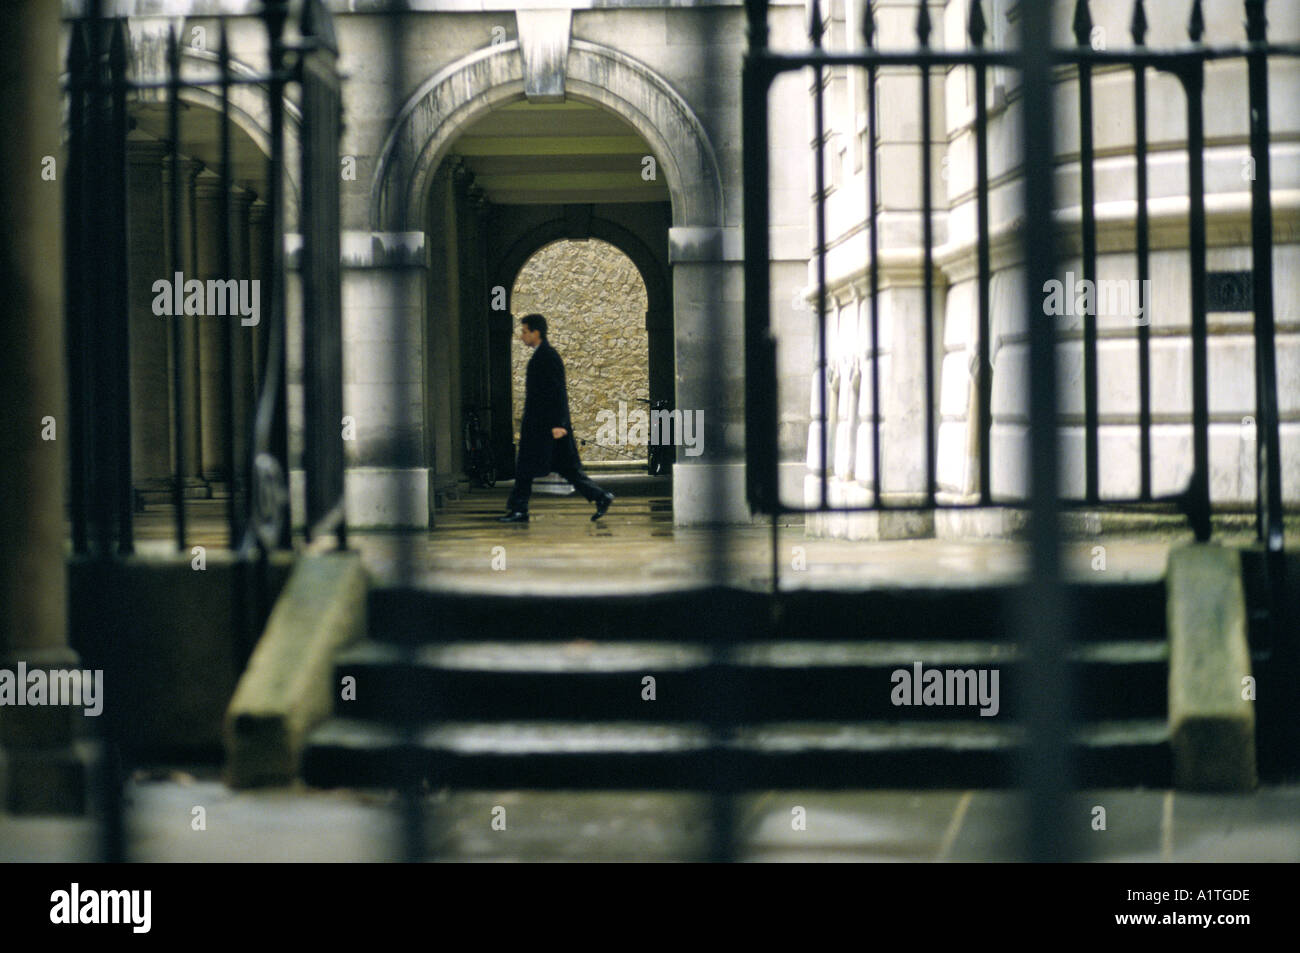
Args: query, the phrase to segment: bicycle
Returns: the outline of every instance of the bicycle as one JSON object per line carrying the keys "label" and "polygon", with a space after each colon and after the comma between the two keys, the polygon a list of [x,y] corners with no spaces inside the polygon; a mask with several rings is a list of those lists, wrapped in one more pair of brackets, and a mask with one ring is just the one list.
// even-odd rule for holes
{"label": "bicycle", "polygon": [[474,408],[467,408],[464,428],[465,460],[465,471],[472,484],[486,488],[494,488],[497,478],[496,467],[491,445]]}
{"label": "bicycle", "polygon": [[[651,411],[650,421],[654,421],[656,411],[661,414],[662,431],[656,435],[660,438],[656,442],[652,439],[649,445],[648,474],[658,476],[671,471],[674,458],[675,435],[673,431],[673,420],[668,413],[670,402],[662,398],[652,401],[646,398],[635,398],[640,402],[649,403]],[[652,432],[651,437],[656,436]]]}

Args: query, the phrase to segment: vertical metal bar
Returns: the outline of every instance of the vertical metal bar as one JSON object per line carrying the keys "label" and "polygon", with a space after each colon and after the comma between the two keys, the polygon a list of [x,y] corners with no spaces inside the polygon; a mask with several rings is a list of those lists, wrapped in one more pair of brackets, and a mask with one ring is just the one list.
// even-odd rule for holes
{"label": "vertical metal bar", "polygon": [[768,98],[770,78],[763,67],[767,38],[766,0],[746,0],[749,48],[743,64],[742,83],[743,201],[744,233],[746,448],[746,486],[749,505],[757,512],[779,513],[777,418],[772,385],[775,381],[775,345],[771,333],[771,290],[769,217]]}
{"label": "vertical metal bar", "polygon": [[[880,510],[882,487],[880,440],[879,317],[878,165],[877,142],[877,67],[873,64],[867,67],[867,171],[868,179],[867,188],[870,276],[871,380],[872,475],[874,483],[872,501],[873,509]],[[875,28],[872,0],[863,0],[865,9],[863,28],[864,39],[869,50],[874,50]]]}
{"label": "vertical metal bar", "polygon": [[[932,110],[929,65],[924,61],[920,65],[921,85],[922,143],[921,170],[922,192],[922,216],[924,328],[925,436],[926,483],[925,506],[934,508],[936,477],[935,428],[934,336],[933,293],[933,220],[932,197],[933,176],[932,163]],[[917,34],[923,53],[928,53],[931,23],[928,11],[928,0],[920,0],[917,25]]]}
{"label": "vertical metal bar", "polygon": [[[110,313],[107,320],[92,321],[90,307],[105,302],[111,308],[117,299],[106,255],[116,254],[103,246],[111,243],[113,169],[108,137],[116,131],[108,113],[112,106],[114,77],[104,69],[108,55],[104,41],[112,23],[103,16],[101,0],[92,0],[88,14],[90,53],[86,73],[87,134],[80,159],[84,167],[93,167],[82,180],[81,197],[87,208],[79,253],[84,256],[80,276],[84,283],[81,314],[83,373],[89,379],[81,395],[90,401],[82,416],[88,428],[92,534],[96,536],[96,561],[89,591],[93,614],[103,622],[91,636],[97,666],[105,671],[108,696],[99,728],[102,747],[96,773],[99,801],[98,853],[103,862],[117,863],[126,860],[126,833],[121,765],[118,657],[122,649],[120,616],[109,608],[114,565],[111,556],[111,511],[115,473],[112,423],[103,421],[118,411],[109,400],[115,360],[111,340],[119,315]],[[99,161],[108,153],[108,163]]]}
{"label": "vertical metal bar", "polygon": [[[826,256],[827,233],[825,205],[825,145],[824,78],[823,67],[819,64],[814,67],[815,201],[815,225],[817,300],[819,412],[823,421],[819,430],[820,510],[828,510],[829,461],[828,457],[830,421],[828,417],[828,373],[826,315]],[[820,0],[812,0],[809,27],[809,35],[814,51],[821,51],[823,24]]]}
{"label": "vertical metal bar", "polygon": [[[1206,303],[1206,225],[1204,175],[1204,134],[1203,111],[1204,61],[1199,55],[1187,62],[1180,75],[1187,97],[1189,212],[1189,232],[1192,369],[1192,411],[1194,473],[1187,491],[1186,504],[1196,539],[1204,543],[1211,537],[1209,479],[1208,341]],[[1193,9],[1192,23],[1189,33],[1193,42],[1200,43],[1203,24],[1198,1]]]}
{"label": "vertical metal bar", "polygon": [[[169,28],[167,46],[168,81],[167,92],[168,135],[171,149],[169,158],[171,199],[169,240],[171,265],[174,273],[180,271],[183,263],[181,225],[181,208],[182,196],[180,162],[181,136],[179,102],[180,50],[174,28]],[[184,378],[184,337],[182,333],[183,313],[176,313],[172,320],[172,377],[174,420],[175,471],[173,475],[173,502],[176,545],[179,551],[186,550],[186,510],[184,496],[186,461],[185,423],[187,412]]]}
{"label": "vertical metal bar", "polygon": [[[219,49],[218,56],[221,85],[221,118],[219,187],[223,212],[219,226],[222,280],[234,279],[232,219],[233,213],[233,184],[231,170],[230,78],[231,72],[227,25],[224,16],[219,23]],[[235,390],[234,378],[236,358],[234,332],[231,315],[221,316],[221,346],[225,354],[221,384],[226,417],[223,434],[229,493],[226,504],[228,544],[232,551],[237,549],[242,533],[240,515],[239,470],[236,459]]]}
{"label": "vertical metal bar", "polygon": [[[434,859],[438,839],[437,827],[439,820],[437,811],[427,811],[422,789],[423,771],[417,726],[409,717],[399,727],[403,757],[399,790],[398,821],[398,854],[404,861],[411,862]],[[407,5],[399,0],[390,0],[385,6],[386,73],[390,94],[388,106],[390,116],[400,116],[406,73],[406,53],[402,17]],[[394,407],[401,407],[405,399],[402,382],[407,380],[408,356],[399,339],[395,337],[389,358],[393,371],[393,386],[388,397]],[[398,539],[394,560],[397,585],[410,585],[414,575],[414,550],[410,534],[402,534]],[[406,182],[412,158],[400,148],[393,152],[394,181]],[[403,641],[404,665],[415,666],[415,646]],[[392,305],[396,305],[396,293],[394,288]]]}
{"label": "vertical metal bar", "polygon": [[[1098,450],[1099,428],[1098,397],[1096,280],[1097,254],[1095,204],[1093,119],[1091,64],[1085,60],[1078,64],[1078,96],[1080,119],[1080,176],[1083,280],[1093,289],[1090,306],[1083,315],[1083,367],[1085,423],[1085,499],[1089,504],[1099,501],[1099,471]],[[1078,0],[1075,13],[1074,30],[1077,44],[1083,49],[1090,48],[1092,24],[1087,0]]]}
{"label": "vertical metal bar", "polygon": [[[745,690],[734,660],[737,630],[723,620],[736,614],[736,589],[728,587],[736,550],[729,528],[724,521],[711,535],[706,574],[709,590],[718,597],[711,599],[703,631],[708,633],[709,661],[707,676],[711,688],[706,717],[710,744],[708,853],[713,862],[728,862],[737,858],[740,846],[735,797],[744,785],[741,756],[736,745],[736,731]],[[715,421],[706,478],[709,512],[722,515],[732,492],[724,479],[724,464],[733,457],[723,424],[733,411],[727,395],[732,392],[722,373],[708,374],[703,385],[706,419]],[[714,301],[706,301],[702,318],[708,331],[704,339],[704,367],[726,368],[725,313]],[[699,65],[702,76],[717,76],[723,68],[715,56],[725,37],[728,29],[717,21],[709,21]],[[700,108],[706,114],[721,114],[727,107],[718,84],[709,84],[701,95]],[[731,269],[745,266],[728,263],[720,253],[706,267],[719,283]],[[766,25],[760,15],[757,25],[750,7],[751,38],[766,38]],[[767,258],[749,264],[766,271],[771,266]],[[763,81],[762,110],[767,111],[767,92]],[[773,484],[774,497],[779,501],[779,481]],[[768,184],[766,175],[758,182],[765,190]],[[772,410],[777,407],[773,392]]]}
{"label": "vertical metal bar", "polygon": [[1057,362],[1055,324],[1042,318],[1042,291],[1051,279],[1054,248],[1053,168],[1054,164],[1052,4],[1034,3],[1021,5],[1021,59],[1023,72],[1024,226],[1022,235],[1029,348],[1030,575],[1017,607],[1020,638],[1027,663],[1023,697],[1028,741],[1023,776],[1029,798],[1024,848],[1030,860],[1064,860],[1073,855],[1072,832],[1076,826],[1067,816],[1066,796],[1070,787],[1068,649],[1068,615],[1064,606],[1058,526]]}
{"label": "vertical metal bar", "polygon": [[70,481],[69,490],[73,551],[82,555],[88,550],[86,492],[88,402],[85,363],[87,324],[85,316],[85,248],[88,227],[87,208],[90,156],[87,139],[88,92],[91,73],[85,23],[80,20],[73,20],[68,55],[70,107],[69,112],[69,166],[66,183],[65,216],[65,316],[70,428]]}
{"label": "vertical metal bar", "polygon": [[[1252,181],[1252,260],[1256,374],[1257,499],[1259,503],[1258,535],[1270,551],[1282,551],[1284,538],[1273,290],[1273,228],[1271,206],[1270,128],[1267,53],[1255,47],[1248,55],[1251,154],[1254,160],[1254,177]],[[1246,0],[1247,38],[1252,45],[1267,43],[1267,24],[1264,0]]]}
{"label": "vertical metal bar", "polygon": [[270,403],[265,407],[259,404],[257,424],[259,451],[268,453],[278,467],[278,490],[284,491],[284,499],[274,501],[274,505],[280,517],[275,547],[291,549],[292,520],[287,501],[289,471],[287,432],[287,341],[285,299],[286,276],[284,251],[285,235],[284,202],[283,198],[285,61],[284,29],[288,15],[288,0],[268,0],[262,14],[268,30],[270,79],[269,85],[270,149],[267,166],[267,201],[270,234],[266,249],[265,280],[270,284],[271,322],[266,363],[264,390]]}
{"label": "vertical metal bar", "polygon": [[133,526],[134,492],[132,478],[130,392],[130,282],[128,257],[127,144],[128,122],[126,98],[127,72],[125,22],[118,19],[112,21],[108,68],[111,90],[108,153],[110,190],[103,198],[108,208],[112,232],[104,238],[111,249],[112,265],[108,278],[112,283],[110,298],[115,418],[116,471],[113,475],[117,499],[117,552],[124,555],[133,553]]}
{"label": "vertical metal bar", "polygon": [[[1145,65],[1138,63],[1134,65],[1135,162],[1136,172],[1136,231],[1135,242],[1138,279],[1138,312],[1140,316],[1137,329],[1139,386],[1139,439],[1140,499],[1147,502],[1152,497],[1151,474],[1150,302],[1145,294],[1150,275],[1147,148],[1147,93]],[[1132,23],[1132,34],[1135,45],[1144,46],[1147,27],[1143,0],[1136,0]]]}
{"label": "vertical metal bar", "polygon": [[[986,84],[986,65],[980,60],[974,66],[975,86],[975,106],[978,293],[978,358],[977,381],[980,446],[979,451],[980,504],[987,507],[991,502],[991,340],[989,288],[991,278],[989,224],[989,190]],[[972,44],[978,49],[983,50],[986,26],[980,0],[972,0],[969,27]]]}
{"label": "vertical metal bar", "polygon": [[91,300],[100,311],[90,323],[91,354],[88,369],[92,384],[93,399],[88,412],[93,419],[91,468],[91,532],[98,555],[106,560],[112,553],[114,538],[114,513],[116,500],[117,458],[116,434],[118,409],[115,405],[117,314],[112,310],[116,300],[112,271],[116,250],[111,246],[115,237],[112,156],[112,77],[108,67],[108,43],[111,21],[97,18],[92,25],[91,150],[96,159],[87,198],[91,204],[91,227],[86,251]]}

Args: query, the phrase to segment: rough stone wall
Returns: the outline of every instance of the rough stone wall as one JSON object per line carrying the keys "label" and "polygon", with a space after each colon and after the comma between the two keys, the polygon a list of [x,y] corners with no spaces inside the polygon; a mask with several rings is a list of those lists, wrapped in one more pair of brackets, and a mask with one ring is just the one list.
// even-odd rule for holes
{"label": "rough stone wall", "polygon": [[[645,447],[631,446],[597,446],[598,413],[604,409],[618,415],[620,399],[627,404],[627,412],[647,406],[636,399],[648,397],[648,340],[645,324],[647,297],[642,278],[630,259],[612,245],[599,240],[580,241],[562,240],[543,247],[527,261],[513,285],[512,311],[516,319],[534,311],[547,317],[549,340],[564,360],[572,421],[583,462],[645,460]],[[523,406],[525,367],[533,352],[516,339],[512,347],[512,406],[515,440],[517,445]]]}

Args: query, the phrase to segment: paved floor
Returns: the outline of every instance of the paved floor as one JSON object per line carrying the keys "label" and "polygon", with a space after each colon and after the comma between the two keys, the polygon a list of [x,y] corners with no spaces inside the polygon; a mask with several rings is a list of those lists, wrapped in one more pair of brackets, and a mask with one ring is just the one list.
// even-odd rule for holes
{"label": "paved floor", "polygon": [[[510,484],[472,491],[437,514],[430,532],[353,532],[349,539],[379,581],[407,578],[423,586],[442,589],[525,592],[641,592],[701,584],[714,577],[741,586],[769,590],[772,577],[772,532],[769,525],[733,527],[726,530],[672,525],[670,484],[645,477],[599,474],[594,478],[620,495],[607,515],[596,524],[589,519],[593,506],[575,494],[563,497],[534,493],[529,525],[499,525]],[[1025,546],[1015,541],[990,539],[863,541],[808,538],[800,525],[780,526],[776,545],[781,588],[813,587],[940,586],[1001,582],[1018,579],[1025,570]],[[1180,527],[1171,532],[1074,538],[1065,545],[1067,573],[1078,579],[1154,579],[1163,575],[1169,546],[1192,538]],[[220,547],[226,540],[221,503],[201,500],[190,505],[191,543]],[[156,506],[137,518],[138,550],[143,553],[173,551],[169,508]],[[1240,542],[1249,542],[1249,533],[1240,533]]]}
{"label": "paved floor", "polygon": [[[129,787],[133,859],[190,862],[381,861],[400,856],[396,801],[391,795],[287,788],[260,792],[232,792],[215,779],[177,773],[138,780]],[[807,792],[773,791],[737,798],[735,809],[742,840],[741,859],[756,861],[995,861],[1016,859],[1022,806],[1014,793],[999,791],[945,791]],[[436,821],[429,832],[430,857],[463,861],[616,861],[692,859],[705,849],[707,801],[697,794],[608,794],[512,791],[431,795],[425,806]],[[1082,859],[1109,862],[1300,862],[1300,786],[1267,787],[1244,796],[1198,795],[1155,790],[1085,792],[1076,801]],[[93,828],[89,820],[0,816],[0,862],[93,860]],[[1094,829],[1099,808],[1104,809],[1105,829]],[[195,830],[198,806],[203,809],[204,830]]]}

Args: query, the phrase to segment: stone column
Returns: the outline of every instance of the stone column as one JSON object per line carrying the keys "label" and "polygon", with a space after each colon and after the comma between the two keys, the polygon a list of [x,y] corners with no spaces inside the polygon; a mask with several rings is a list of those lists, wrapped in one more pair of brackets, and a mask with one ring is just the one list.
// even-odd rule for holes
{"label": "stone column", "polygon": [[[738,229],[708,228],[670,228],[669,248],[673,271],[676,396],[675,406],[682,411],[684,436],[691,435],[696,447],[679,446],[673,472],[673,507],[675,524],[746,523],[752,521],[746,499],[744,451],[743,272]],[[703,419],[702,446],[698,426],[687,427],[688,414],[695,425]],[[709,338],[718,340],[718,351],[710,354]]]}
{"label": "stone column", "polygon": [[[224,315],[207,314],[191,318],[197,332],[199,359],[198,391],[199,397],[201,475],[219,494],[229,490],[230,464],[226,451],[231,409],[226,399],[223,381],[229,361],[223,337],[223,323],[232,322],[238,327],[238,301],[231,301],[228,294]],[[220,186],[220,178],[210,170],[201,172],[195,182],[195,277],[204,282],[211,280],[225,281],[237,278],[233,258],[229,274],[223,268],[223,250],[221,246],[221,220],[227,216],[227,196]]]}
{"label": "stone column", "polygon": [[131,225],[129,241],[129,271],[131,418],[133,483],[138,493],[161,502],[168,499],[172,470],[172,445],[173,423],[170,406],[170,381],[169,318],[153,314],[154,281],[174,278],[168,266],[164,206],[158,197],[163,194],[163,161],[168,152],[168,144],[132,133],[128,142],[128,202]]}
{"label": "stone column", "polygon": [[[190,495],[207,496],[206,484],[202,481],[201,415],[199,385],[199,367],[198,316],[173,316],[170,332],[181,336],[181,368],[171,367],[172,380],[178,380],[184,397],[185,411],[183,422],[184,460],[178,462]],[[196,160],[182,158],[179,163],[181,182],[181,203],[178,220],[181,234],[181,261],[170,263],[169,273],[182,272],[184,281],[197,277],[195,239],[195,180],[204,165]],[[171,206],[171,165],[169,160],[164,162],[163,200],[166,208],[167,246],[170,251],[173,216]],[[173,419],[177,411],[173,405]]]}
{"label": "stone column", "polygon": [[[898,505],[923,501],[926,487],[926,398],[937,401],[938,393],[926,394],[924,285],[920,249],[923,225],[920,163],[924,129],[919,111],[920,81],[914,69],[882,69],[878,82],[879,110],[880,226],[882,259],[897,249],[915,250],[915,259],[894,269],[880,269],[881,433],[879,489],[885,499]],[[943,73],[931,70],[931,141],[933,246],[942,246],[946,231],[947,188],[941,173],[946,140]],[[915,9],[886,8],[879,17],[879,44],[914,45]],[[941,352],[944,309],[943,276],[936,264],[933,271],[933,315],[936,359]],[[882,535],[926,534],[932,525],[932,514],[918,514],[912,526],[903,514],[895,514],[894,526],[882,529]],[[942,12],[931,2],[931,15],[935,23],[943,23]],[[937,386],[938,365],[934,369]]]}
{"label": "stone column", "polygon": [[[343,232],[343,266],[341,277],[343,353],[343,412],[355,421],[355,440],[345,441],[345,491],[349,527],[428,527],[430,516],[429,465],[425,457],[425,314],[427,269],[424,232]],[[302,499],[302,470],[292,472],[295,498]],[[429,348],[446,346],[438,341]]]}
{"label": "stone column", "polygon": [[[60,148],[60,23],[58,6],[38,0],[22,0],[6,8],[5,27],[0,32],[0,115],[6,116],[6,134],[0,138],[0,180],[6,182],[0,215],[0,395],[0,456],[0,668],[14,671],[19,661],[31,668],[76,668],[80,662],[67,641],[67,585],[64,558],[64,456],[69,440],[63,348],[63,191],[67,160]],[[73,743],[73,706],[0,707],[0,809],[15,812],[83,812],[86,805],[87,781],[85,765]],[[56,179],[41,176],[46,156],[56,160]]]}

